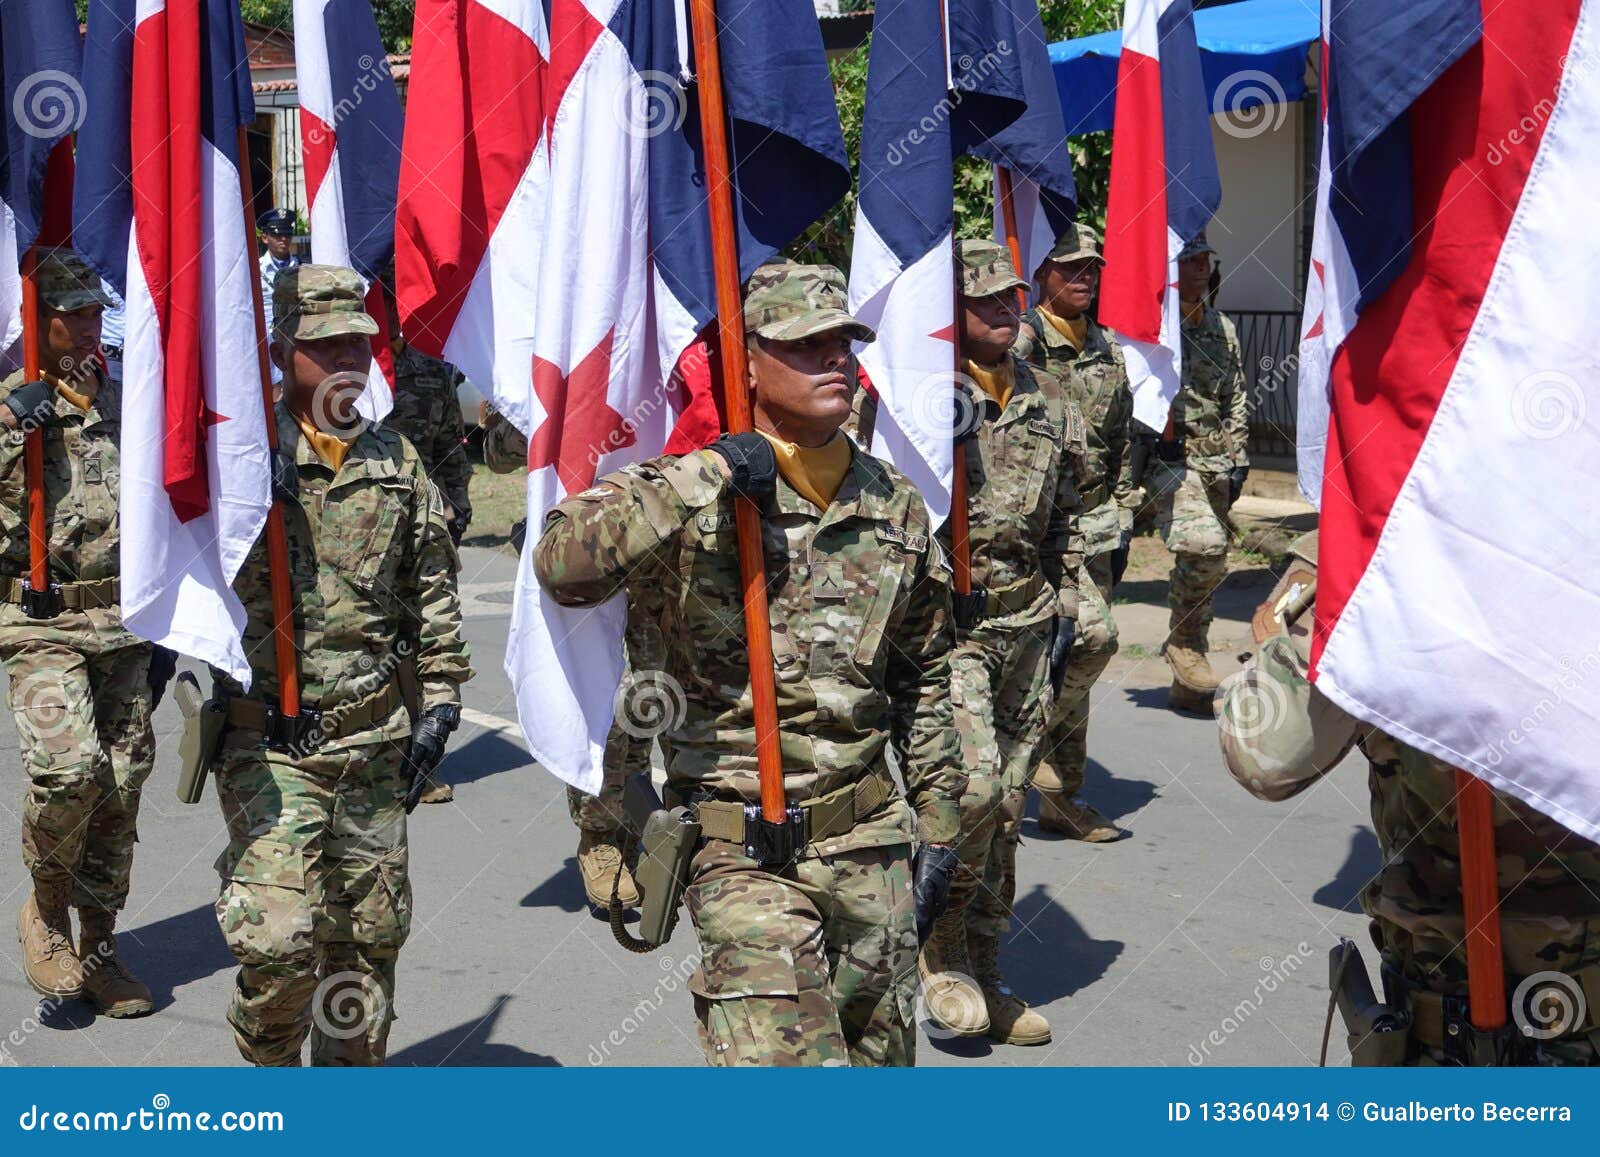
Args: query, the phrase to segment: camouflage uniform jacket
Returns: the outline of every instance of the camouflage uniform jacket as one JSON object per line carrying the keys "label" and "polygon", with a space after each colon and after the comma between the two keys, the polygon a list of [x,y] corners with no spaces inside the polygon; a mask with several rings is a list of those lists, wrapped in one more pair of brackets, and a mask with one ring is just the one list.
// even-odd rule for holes
{"label": "camouflage uniform jacket", "polygon": [[428,476],[439,489],[455,514],[471,511],[468,492],[471,470],[464,443],[465,433],[457,390],[464,376],[452,366],[404,344],[395,359],[394,407],[383,424],[405,436],[418,451]]}
{"label": "camouflage uniform jacket", "polygon": [[[49,573],[54,582],[99,581],[120,576],[120,388],[97,370],[98,393],[86,413],[57,393],[54,418],[44,430],[44,479]],[[30,564],[28,521],[29,502],[25,460],[26,434],[19,428],[0,430],[0,574],[17,578],[27,574]],[[107,648],[139,641],[122,629],[120,606],[88,609],[85,614]],[[20,370],[0,383],[0,401],[25,382]]]}
{"label": "camouflage uniform jacket", "polygon": [[[785,789],[792,803],[830,793],[871,775],[886,776],[885,749],[892,741],[911,805],[899,800],[819,850],[826,854],[911,841],[948,842],[956,836],[958,802],[965,786],[949,698],[951,630],[947,570],[929,536],[925,506],[910,482],[879,460],[857,452],[833,504],[823,513],[779,479],[775,502],[762,520]],[[552,509],[534,558],[539,581],[563,606],[597,606],[626,585],[652,584],[660,587],[666,673],[683,691],[682,709],[663,735],[669,787],[679,795],[758,803],[759,789],[734,510],[714,454],[701,450],[678,458],[660,457],[613,474]]]}
{"label": "camouflage uniform jacket", "polygon": [[[415,655],[422,709],[459,702],[459,686],[473,675],[462,633],[457,583],[458,561],[447,530],[442,505],[410,443],[383,427],[368,428],[355,439],[337,473],[320,460],[282,403],[276,409],[280,450],[292,457],[298,469],[299,502],[284,506],[303,701],[323,711],[370,697],[383,689],[408,651]],[[276,703],[278,691],[271,634],[272,604],[263,530],[233,585],[246,610],[245,651],[254,659],[251,696]],[[219,688],[236,696],[242,689],[218,673]]]}
{"label": "camouflage uniform jacket", "polygon": [[1207,304],[1198,323],[1182,322],[1182,383],[1171,409],[1174,436],[1184,441],[1186,466],[1204,476],[1223,475],[1236,466],[1247,466],[1248,405],[1239,344],[1234,324],[1222,313]]}
{"label": "camouflage uniform jacket", "polygon": [[1084,537],[1084,553],[1089,558],[1118,548],[1121,530],[1132,525],[1131,497],[1133,483],[1129,470],[1129,449],[1133,404],[1123,352],[1111,334],[1088,317],[1085,346],[1081,353],[1050,323],[1031,310],[1026,322],[1037,336],[1027,346],[1027,360],[1061,380],[1084,417],[1088,447],[1087,476],[1082,488],[1083,512],[1079,521]]}
{"label": "camouflage uniform jacket", "polygon": [[[1076,575],[1083,558],[1083,538],[1076,524],[1081,507],[1079,494],[1090,470],[1083,416],[1055,377],[1012,356],[1015,385],[1003,413],[993,400],[975,390],[974,404],[981,407],[983,417],[974,437],[966,443],[971,584],[996,592],[1040,575],[1058,592],[1058,610],[1069,618],[1077,615]],[[948,550],[951,530],[948,520],[939,533]]]}
{"label": "camouflage uniform jacket", "polygon": [[[1368,759],[1372,822],[1382,853],[1382,868],[1363,890],[1362,907],[1373,920],[1373,936],[1386,961],[1414,984],[1431,992],[1458,993],[1465,991],[1466,957],[1453,769],[1444,762],[1346,714],[1309,682],[1306,645],[1278,635],[1265,641],[1218,711],[1224,755],[1231,774],[1260,799],[1283,800],[1311,786],[1357,746]],[[1504,793],[1493,794],[1502,933],[1509,988],[1541,970],[1600,969],[1600,848]]]}

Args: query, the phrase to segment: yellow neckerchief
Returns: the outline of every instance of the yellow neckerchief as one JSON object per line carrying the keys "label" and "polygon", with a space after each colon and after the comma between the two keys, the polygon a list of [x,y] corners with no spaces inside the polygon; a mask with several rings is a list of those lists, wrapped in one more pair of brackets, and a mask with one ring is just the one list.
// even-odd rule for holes
{"label": "yellow neckerchief", "polygon": [[1180,301],[1180,308],[1183,321],[1189,324],[1199,324],[1205,313],[1205,304],[1203,299],[1192,302]]}
{"label": "yellow neckerchief", "polygon": [[97,397],[99,385],[99,378],[92,374],[87,377],[87,390],[80,392],[69,386],[65,380],[47,373],[42,376],[63,398],[83,412],[87,412]]}
{"label": "yellow neckerchief", "polygon": [[782,440],[763,431],[758,431],[774,448],[780,473],[794,490],[822,511],[830,506],[851,466],[853,456],[848,439],[839,433],[821,447],[806,447]]}
{"label": "yellow neckerchief", "polygon": [[1085,314],[1073,319],[1062,318],[1042,305],[1038,308],[1040,314],[1072,347],[1075,353],[1082,353],[1086,343],[1088,319]]}
{"label": "yellow neckerchief", "polygon": [[335,435],[318,429],[314,424],[305,418],[295,413],[294,417],[302,432],[320,460],[337,472],[342,464],[351,444]]}
{"label": "yellow neckerchief", "polygon": [[1000,362],[991,366],[982,365],[970,359],[965,360],[966,372],[990,398],[997,402],[1003,413],[1014,389],[1015,379],[1011,359],[1007,357]]}

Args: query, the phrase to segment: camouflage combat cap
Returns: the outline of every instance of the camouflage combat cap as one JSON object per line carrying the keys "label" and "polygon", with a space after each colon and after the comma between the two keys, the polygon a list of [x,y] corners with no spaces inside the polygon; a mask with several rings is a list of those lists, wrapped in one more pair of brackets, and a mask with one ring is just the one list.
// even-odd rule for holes
{"label": "camouflage combat cap", "polygon": [[1179,254],[1177,260],[1182,261],[1203,254],[1212,254],[1216,252],[1208,241],[1206,232],[1203,228],[1198,234],[1184,245]]}
{"label": "camouflage combat cap", "polygon": [[781,261],[761,265],[747,282],[743,311],[744,324],[747,331],[772,340],[795,341],[832,330],[847,329],[855,340],[869,342],[877,337],[872,329],[848,313],[845,278],[834,266]]}
{"label": "camouflage combat cap", "polygon": [[351,333],[369,336],[379,333],[377,323],[364,310],[366,283],[354,269],[342,266],[303,264],[278,274],[274,283],[273,302],[274,332],[301,341],[317,340]]}
{"label": "camouflage combat cap", "polygon": [[35,275],[40,300],[49,307],[62,312],[70,312],[96,305],[108,307],[113,304],[112,298],[103,289],[101,279],[76,252],[68,248],[39,249],[36,260]]}
{"label": "camouflage combat cap", "polygon": [[1092,260],[1102,265],[1106,262],[1101,251],[1101,240],[1099,235],[1090,225],[1079,223],[1069,224],[1058,237],[1054,246],[1046,256],[1048,261],[1065,262]]}
{"label": "camouflage combat cap", "polygon": [[957,241],[957,259],[960,267],[961,295],[974,298],[989,297],[1010,289],[1026,288],[1026,283],[1016,273],[1007,247],[991,240],[964,239]]}

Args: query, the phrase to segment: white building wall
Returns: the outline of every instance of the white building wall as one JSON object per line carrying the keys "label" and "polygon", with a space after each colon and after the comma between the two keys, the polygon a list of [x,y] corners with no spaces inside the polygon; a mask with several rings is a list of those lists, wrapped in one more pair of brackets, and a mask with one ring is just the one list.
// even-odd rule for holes
{"label": "white building wall", "polygon": [[1303,150],[1303,120],[1299,103],[1286,103],[1259,110],[1259,115],[1213,119],[1213,135],[1222,184],[1221,207],[1207,234],[1221,264],[1222,280],[1216,303],[1225,310],[1298,310],[1301,292],[1297,253],[1304,218],[1315,206],[1302,203]]}

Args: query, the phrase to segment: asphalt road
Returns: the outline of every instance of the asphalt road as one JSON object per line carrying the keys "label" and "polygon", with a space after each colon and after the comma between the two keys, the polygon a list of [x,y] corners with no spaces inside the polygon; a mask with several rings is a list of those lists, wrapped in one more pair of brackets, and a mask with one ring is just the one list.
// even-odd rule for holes
{"label": "asphalt road", "polygon": [[[1129,603],[1116,608],[1127,646],[1095,693],[1087,796],[1131,832],[1117,844],[1092,846],[1055,838],[1025,823],[1015,925],[1001,956],[1014,988],[1051,1019],[1054,1043],[1031,1049],[923,1038],[919,1064],[1058,1065],[1315,1064],[1326,1003],[1326,951],[1340,934],[1367,941],[1355,896],[1379,864],[1367,812],[1364,772],[1353,760],[1295,800],[1272,806],[1248,797],[1221,768],[1213,723],[1165,709],[1166,664],[1152,656],[1165,624],[1162,583],[1130,583]],[[501,669],[515,563],[508,550],[464,551],[467,628],[478,676],[466,690],[467,718],[443,767],[457,802],[420,809],[411,826],[414,929],[400,960],[392,1065],[648,1065],[701,1063],[686,977],[694,962],[694,937],[686,921],[663,950],[644,957],[622,951],[586,905],[573,858],[576,841],[559,781],[529,763],[516,732],[508,683]],[[13,786],[0,797],[0,1046],[20,1065],[187,1065],[240,1063],[223,1015],[235,969],[214,922],[215,860],[226,839],[212,788],[196,807],[175,801],[178,714],[169,701],[157,713],[158,765],[144,798],[132,899],[122,923],[124,957],[157,994],[156,1014],[133,1022],[98,1018],[80,1001],[45,1009],[22,979],[13,922],[26,888],[18,837],[23,778],[11,722],[0,723],[0,778]],[[1258,571],[1229,578],[1213,647],[1244,636],[1244,619],[1269,579]],[[1343,1064],[1342,1034],[1335,1029],[1334,1059]]]}

